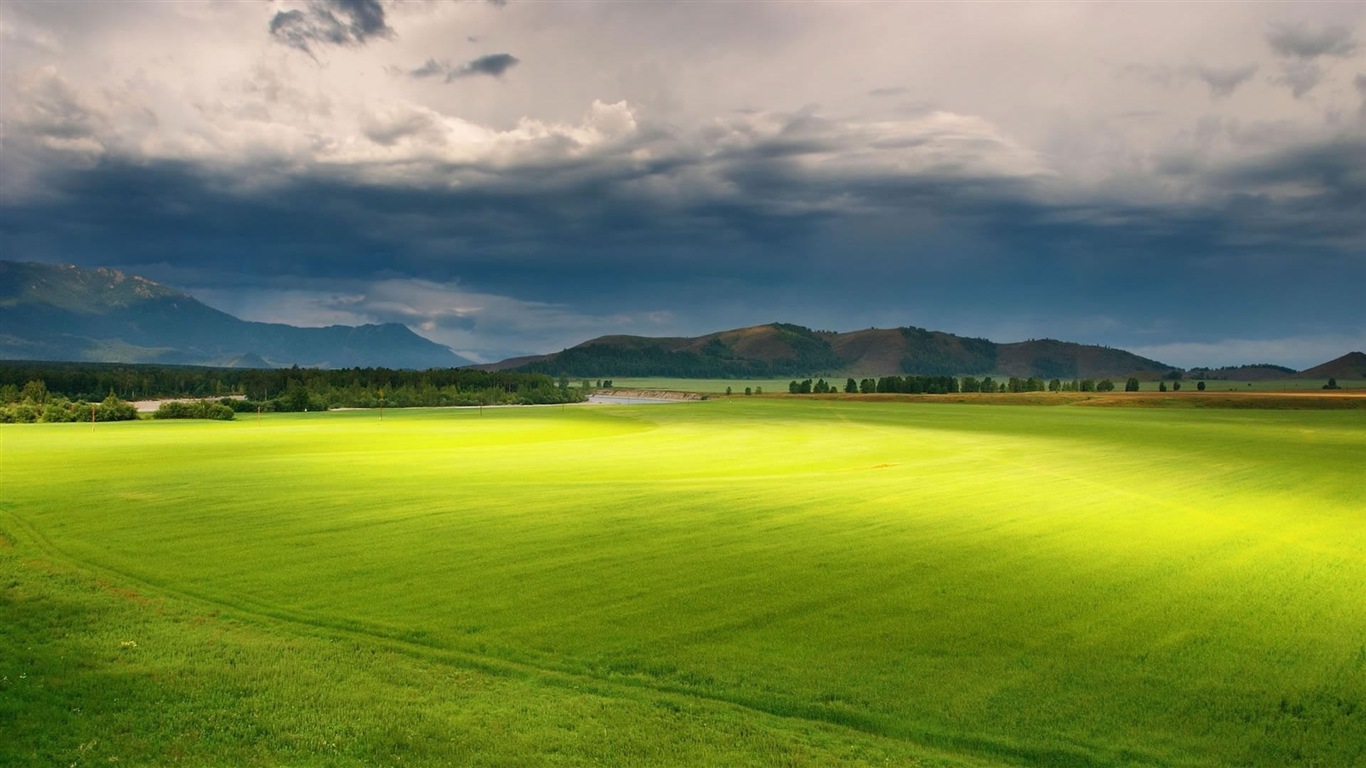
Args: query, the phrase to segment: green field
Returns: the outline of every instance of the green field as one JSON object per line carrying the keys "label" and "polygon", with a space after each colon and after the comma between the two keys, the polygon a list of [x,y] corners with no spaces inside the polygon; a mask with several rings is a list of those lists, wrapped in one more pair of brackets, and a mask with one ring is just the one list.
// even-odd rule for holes
{"label": "green field", "polygon": [[278,415],[223,422],[0,425],[0,765],[1185,765],[1342,766],[1366,764],[1366,411],[1195,410],[1001,406],[737,398],[661,406],[401,411]]}
{"label": "green field", "polygon": [[[787,393],[791,379],[697,379],[658,377],[611,379],[615,387],[621,388],[710,393],[723,393],[730,386],[734,395],[742,395],[746,386],[761,387],[766,394]],[[1221,380],[1208,379],[1206,383],[1207,391],[1250,391],[1254,392],[1320,390],[1327,379],[1290,379],[1263,381]],[[1337,382],[1342,389],[1353,390],[1366,389],[1366,380],[1344,379]],[[1159,381],[1142,381],[1139,391],[1156,392],[1159,388]],[[1197,379],[1182,381],[1182,391],[1196,391]],[[847,377],[827,378],[842,391]],[[1125,377],[1114,377],[1117,388],[1123,390]],[[996,383],[1008,381],[1009,376],[994,376]]]}

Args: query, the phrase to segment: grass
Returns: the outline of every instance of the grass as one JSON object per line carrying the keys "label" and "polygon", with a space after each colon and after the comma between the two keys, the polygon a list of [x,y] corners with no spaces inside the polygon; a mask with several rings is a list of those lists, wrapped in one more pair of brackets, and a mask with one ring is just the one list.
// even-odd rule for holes
{"label": "grass", "polygon": [[1351,765],[1366,760],[1366,560],[1360,475],[1366,453],[1366,412],[1024,407],[734,398],[649,408],[536,408],[445,411],[284,415],[220,424],[5,425],[2,440],[0,677],[0,764],[129,764],[549,764]]}

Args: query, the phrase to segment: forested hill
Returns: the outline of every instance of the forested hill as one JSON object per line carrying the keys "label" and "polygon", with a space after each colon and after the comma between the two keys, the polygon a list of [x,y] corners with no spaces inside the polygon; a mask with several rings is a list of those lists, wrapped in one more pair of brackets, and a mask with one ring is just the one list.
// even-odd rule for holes
{"label": "forested hill", "polygon": [[845,333],[817,331],[791,324],[774,323],[692,337],[604,336],[540,359],[506,361],[501,368],[578,377],[620,377],[661,376],[711,378],[752,378],[821,375],[877,376],[906,374],[927,375],[966,375],[999,374],[1022,377],[1057,378],[1138,376],[1155,379],[1177,369],[1171,366],[1117,349],[1052,340],[1039,340],[1005,344],[919,328],[869,329]]}
{"label": "forested hill", "polygon": [[245,321],[205,305],[186,293],[118,270],[0,261],[0,359],[211,365],[254,368],[299,366],[333,368],[380,366],[399,369],[425,369],[463,366],[471,362],[397,323],[303,328],[282,324]]}

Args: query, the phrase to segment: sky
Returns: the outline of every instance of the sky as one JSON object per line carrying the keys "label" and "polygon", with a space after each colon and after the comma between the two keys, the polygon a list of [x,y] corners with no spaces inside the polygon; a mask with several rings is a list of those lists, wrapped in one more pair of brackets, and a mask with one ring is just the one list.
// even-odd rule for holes
{"label": "sky", "polygon": [[961,2],[421,2],[414,0],[252,0],[193,2],[3,2],[0,6],[0,249],[5,259],[121,268],[176,287],[244,319],[311,325],[399,322],[477,362],[554,351],[603,334],[691,335],[779,320],[828,331],[910,325],[1003,341],[1051,338],[1121,347],[1181,367],[1269,362],[1303,369],[1366,345],[1366,2]]}

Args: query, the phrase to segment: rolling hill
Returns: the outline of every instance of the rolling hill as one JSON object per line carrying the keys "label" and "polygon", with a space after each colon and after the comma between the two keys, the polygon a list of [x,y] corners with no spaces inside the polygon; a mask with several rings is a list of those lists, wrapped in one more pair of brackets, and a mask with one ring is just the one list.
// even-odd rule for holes
{"label": "rolling hill", "polygon": [[181,364],[256,368],[298,366],[331,368],[374,367],[422,369],[468,365],[470,361],[396,323],[304,328],[282,324],[245,321],[201,303],[190,295],[152,281],[115,270],[0,261],[0,359]]}
{"label": "rolling hill", "polygon": [[1046,339],[1004,344],[920,328],[868,329],[844,333],[817,331],[786,323],[774,323],[690,337],[603,336],[551,355],[510,360],[487,367],[586,377],[620,376],[735,377],[929,375],[997,375],[1046,378],[1084,378],[1134,376],[1153,379],[1178,369],[1119,349]]}
{"label": "rolling hill", "polygon": [[1295,378],[1313,379],[1317,378],[1360,379],[1366,379],[1366,353],[1355,351],[1319,365],[1305,370],[1296,375]]}
{"label": "rolling hill", "polygon": [[1297,373],[1295,369],[1284,366],[1266,363],[1235,366],[1228,366],[1217,368],[1191,368],[1187,372],[1185,377],[1195,379],[1249,381],[1272,381],[1295,377]]}

